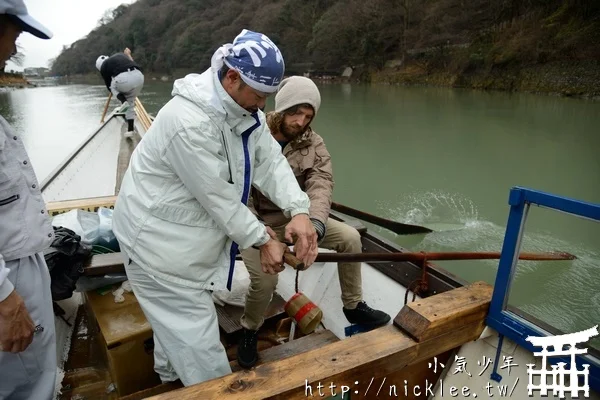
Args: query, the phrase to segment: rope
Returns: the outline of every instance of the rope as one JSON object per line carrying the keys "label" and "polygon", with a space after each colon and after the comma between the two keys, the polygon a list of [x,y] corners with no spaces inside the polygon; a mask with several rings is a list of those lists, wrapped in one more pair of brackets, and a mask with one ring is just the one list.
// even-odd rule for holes
{"label": "rope", "polygon": [[[420,283],[421,281],[422,280],[418,279],[413,281],[407,286],[404,298],[404,305],[406,305],[408,301],[408,296],[411,290],[413,291],[413,297],[411,301],[414,302],[416,298],[417,293],[420,289]],[[414,284],[414,289],[411,289]]]}
{"label": "rope", "polygon": [[423,293],[428,290],[428,279],[427,268],[428,264],[427,260],[426,253],[422,252],[420,253],[423,254],[423,258],[421,261],[422,274],[420,279],[417,279],[411,282],[407,287],[405,294],[404,301],[404,305],[406,305],[408,301],[408,295],[411,290],[413,291],[413,295],[412,302],[414,302],[416,298],[417,294]]}
{"label": "rope", "polygon": [[299,291],[299,274],[300,270],[296,270],[295,285],[295,292],[298,293]]}

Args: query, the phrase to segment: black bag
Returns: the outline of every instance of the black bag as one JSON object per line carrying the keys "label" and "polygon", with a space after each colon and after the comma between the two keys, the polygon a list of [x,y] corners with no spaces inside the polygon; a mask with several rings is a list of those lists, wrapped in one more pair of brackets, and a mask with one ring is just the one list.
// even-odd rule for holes
{"label": "black bag", "polygon": [[51,280],[51,293],[53,301],[63,300],[71,297],[75,289],[77,281],[84,271],[84,267],[92,255],[92,246],[81,243],[81,237],[71,230],[63,227],[54,227],[55,237],[49,249],[43,253],[50,272]]}

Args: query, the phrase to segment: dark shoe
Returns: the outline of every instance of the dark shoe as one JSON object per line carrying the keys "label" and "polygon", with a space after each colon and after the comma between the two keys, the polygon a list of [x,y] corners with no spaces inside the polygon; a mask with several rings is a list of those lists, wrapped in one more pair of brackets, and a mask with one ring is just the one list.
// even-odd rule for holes
{"label": "dark shoe", "polygon": [[250,330],[243,328],[243,335],[239,343],[237,353],[237,360],[239,365],[244,368],[250,368],[254,366],[258,360],[257,343],[257,337],[258,331]]}
{"label": "dark shoe", "polygon": [[385,325],[390,321],[391,317],[383,311],[371,309],[364,301],[360,301],[355,309],[349,309],[343,308],[343,312],[349,322],[355,324],[363,325],[374,328]]}

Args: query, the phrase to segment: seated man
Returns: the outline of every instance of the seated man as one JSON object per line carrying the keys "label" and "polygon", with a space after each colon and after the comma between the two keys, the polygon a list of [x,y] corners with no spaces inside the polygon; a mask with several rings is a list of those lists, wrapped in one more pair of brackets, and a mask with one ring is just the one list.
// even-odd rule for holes
{"label": "seated man", "polygon": [[[274,138],[280,143],[284,155],[287,159],[303,191],[307,193],[310,199],[309,215],[317,231],[320,247],[334,250],[341,253],[358,253],[362,251],[360,235],[357,230],[344,223],[328,218],[329,214],[334,184],[331,159],[322,138],[309,127],[318,111],[321,102],[319,90],[310,78],[293,76],[282,81],[275,98],[275,111],[267,114],[267,123]],[[264,315],[270,302],[278,281],[278,273],[284,269],[266,271],[261,267],[259,250],[249,248],[241,252],[243,260],[248,270],[251,281],[241,322],[244,329],[243,336],[238,349],[237,358],[239,365],[248,369],[257,362],[257,331],[264,321]],[[390,316],[384,312],[372,309],[362,300],[361,263],[339,263],[338,268],[343,312],[349,322],[375,327],[387,324],[390,320]],[[285,225],[289,222],[279,208],[253,188],[252,199],[255,213],[283,240]]]}
{"label": "seated man", "polygon": [[126,118],[128,122],[128,130],[124,137],[132,137],[134,132],[135,102],[141,91],[144,83],[144,76],[140,67],[132,58],[130,49],[126,48],[123,53],[117,53],[109,57],[105,55],[101,55],[96,62],[96,67],[100,72],[109,91],[119,100],[123,103],[127,101],[129,106],[126,112]]}

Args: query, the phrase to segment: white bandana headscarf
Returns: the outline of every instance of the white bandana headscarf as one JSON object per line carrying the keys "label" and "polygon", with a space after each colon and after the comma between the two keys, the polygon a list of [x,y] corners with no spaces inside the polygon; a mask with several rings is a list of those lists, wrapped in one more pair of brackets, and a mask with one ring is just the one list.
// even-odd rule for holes
{"label": "white bandana headscarf", "polygon": [[283,77],[285,69],[284,61],[281,53],[276,45],[265,35],[244,29],[234,40],[233,44],[229,43],[222,46],[216,50],[211,59],[211,68],[217,72],[222,68],[224,64],[240,73],[242,80],[251,87],[256,90],[266,93],[274,93],[277,89]]}

